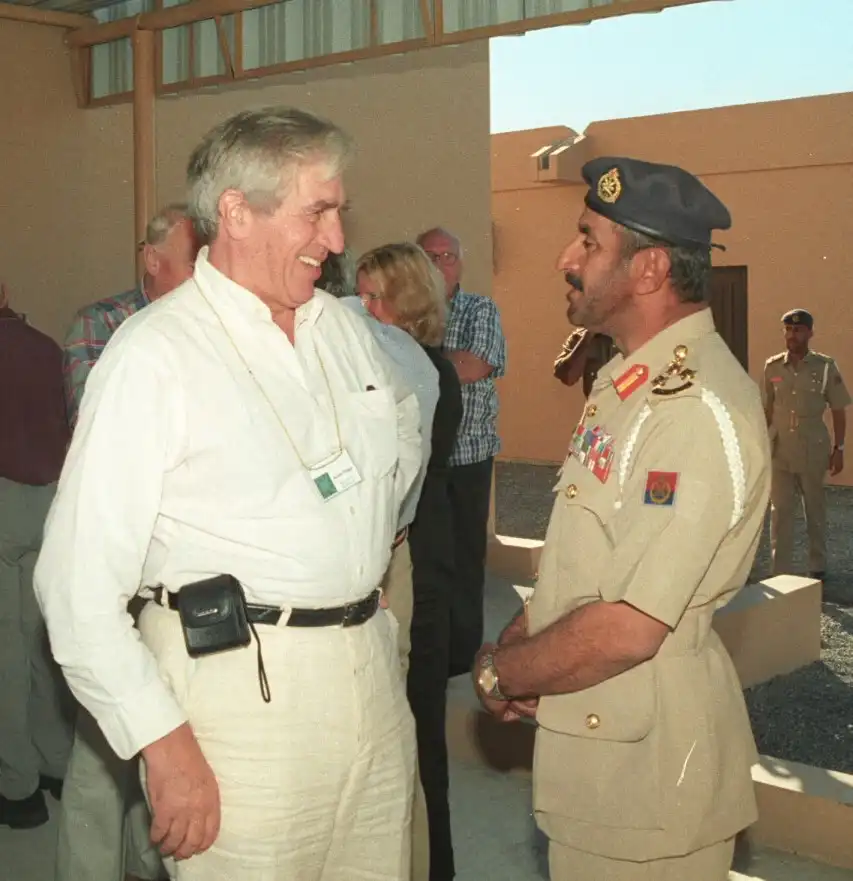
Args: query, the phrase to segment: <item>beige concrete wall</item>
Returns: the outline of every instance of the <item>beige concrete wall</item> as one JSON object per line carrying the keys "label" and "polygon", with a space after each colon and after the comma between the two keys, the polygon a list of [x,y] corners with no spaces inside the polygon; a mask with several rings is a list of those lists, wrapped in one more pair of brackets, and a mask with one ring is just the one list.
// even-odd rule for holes
{"label": "beige concrete wall", "polygon": [[[158,100],[156,111],[158,197],[162,202],[184,197],[183,173],[190,150],[213,123],[239,109],[289,103],[328,116],[347,128],[356,138],[360,154],[348,178],[353,207],[348,223],[351,244],[356,251],[387,241],[414,237],[423,227],[442,223],[457,231],[466,243],[466,282],[479,291],[490,292],[492,279],[490,215],[488,45],[482,42],[339,66]],[[15,306],[48,332],[59,337],[76,307],[127,288],[134,283],[132,117],[129,105],[80,111],[76,107],[70,77],[70,64],[59,29],[0,22],[0,102],[4,123],[0,131],[0,177],[5,209],[0,220],[0,277],[9,281]]]}
{"label": "beige concrete wall", "polygon": [[[157,102],[158,191],[162,200],[182,193],[185,159],[203,132],[220,119],[241,109],[276,104],[293,104],[336,120],[356,138],[359,156],[347,179],[353,208],[347,220],[349,241],[357,252],[384,242],[414,237],[426,226],[443,224],[458,232],[467,247],[466,282],[484,293],[492,289],[489,152],[488,44],[477,43],[334,67],[231,87],[211,94],[181,96]],[[464,105],[464,115],[452,110]]]}
{"label": "beige concrete wall", "polygon": [[0,178],[3,210],[0,214],[0,277],[9,285],[12,306],[27,313],[32,323],[52,334],[61,333],[75,305],[110,292],[127,280],[123,265],[133,260],[132,169],[130,114],[127,105],[86,114],[78,110],[71,82],[69,61],[61,29],[2,20],[0,27]]}
{"label": "beige concrete wall", "polygon": [[[586,130],[588,156],[618,154],[678,164],[696,173],[731,207],[734,229],[717,237],[729,250],[713,256],[717,265],[748,265],[749,277],[749,354],[751,375],[759,379],[765,358],[782,349],[780,313],[797,305],[810,309],[816,317],[814,348],[835,356],[849,385],[853,385],[853,351],[848,343],[853,327],[853,302],[849,295],[853,266],[853,221],[846,207],[853,203],[853,93],[832,96],[598,123]],[[581,409],[580,390],[567,390],[550,377],[553,357],[570,329],[565,314],[565,281],[553,267],[558,253],[574,230],[584,195],[582,184],[535,183],[529,152],[567,134],[548,129],[537,135],[525,132],[494,136],[492,154],[500,157],[493,178],[496,268],[493,293],[501,309],[509,341],[511,369],[501,388],[503,457],[527,460],[562,461],[570,430]],[[853,469],[849,468],[836,482],[853,484]]]}

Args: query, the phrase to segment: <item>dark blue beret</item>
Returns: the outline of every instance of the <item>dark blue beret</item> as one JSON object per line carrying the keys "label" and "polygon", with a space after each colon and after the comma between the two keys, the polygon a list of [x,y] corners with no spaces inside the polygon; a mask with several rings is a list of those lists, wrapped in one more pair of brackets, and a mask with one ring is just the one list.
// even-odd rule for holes
{"label": "dark blue beret", "polygon": [[796,326],[801,325],[813,330],[813,316],[807,310],[801,309],[794,309],[785,313],[782,317],[783,325]]}
{"label": "dark blue beret", "polygon": [[711,242],[713,229],[730,229],[732,217],[724,204],[694,176],[680,168],[623,157],[600,157],[585,163],[581,172],[590,189],[585,198],[586,205],[592,210],[621,225],[672,245],[701,248],[722,247]]}

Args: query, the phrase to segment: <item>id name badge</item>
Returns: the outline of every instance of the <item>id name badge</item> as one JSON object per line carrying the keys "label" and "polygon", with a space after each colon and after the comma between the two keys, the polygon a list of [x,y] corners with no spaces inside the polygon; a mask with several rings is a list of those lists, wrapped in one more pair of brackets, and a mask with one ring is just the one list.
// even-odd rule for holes
{"label": "id name badge", "polygon": [[330,461],[314,467],[310,469],[309,473],[323,501],[328,501],[360,483],[362,479],[356,467],[347,451],[343,451]]}

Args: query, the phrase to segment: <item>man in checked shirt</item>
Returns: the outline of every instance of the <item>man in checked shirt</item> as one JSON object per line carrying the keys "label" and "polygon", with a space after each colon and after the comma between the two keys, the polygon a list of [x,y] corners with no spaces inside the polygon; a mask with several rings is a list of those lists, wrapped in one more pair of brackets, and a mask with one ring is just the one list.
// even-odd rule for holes
{"label": "man in checked shirt", "polygon": [[421,233],[417,242],[431,258],[444,278],[448,303],[448,311],[444,345],[445,353],[456,368],[462,386],[463,416],[450,462],[449,489],[451,500],[455,541],[456,588],[452,597],[451,616],[450,676],[469,673],[483,636],[483,597],[492,470],[494,457],[501,447],[497,429],[498,399],[494,380],[503,376],[506,368],[506,344],[497,307],[490,297],[463,291],[460,286],[463,265],[461,244],[454,235],[440,227]]}
{"label": "man in checked shirt", "polygon": [[[61,809],[57,854],[56,881],[123,881],[126,871],[133,876],[150,881],[166,875],[158,852],[149,839],[151,821],[139,781],[137,759],[126,763],[114,754],[91,715],[79,707],[74,743],[65,780]],[[73,431],[89,374],[115,331],[127,318],[175,288],[191,277],[199,245],[185,204],[169,204],[150,220],[143,244],[145,273],[136,288],[83,307],[76,315],[65,338],[63,356],[64,385],[68,418]]]}

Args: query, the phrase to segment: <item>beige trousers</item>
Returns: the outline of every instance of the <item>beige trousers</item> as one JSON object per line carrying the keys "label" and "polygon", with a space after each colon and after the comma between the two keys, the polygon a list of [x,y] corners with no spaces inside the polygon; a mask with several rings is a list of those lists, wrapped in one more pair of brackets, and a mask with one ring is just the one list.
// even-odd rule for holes
{"label": "beige trousers", "polygon": [[806,470],[796,473],[779,467],[775,462],[772,471],[771,498],[771,534],[772,574],[791,574],[793,570],[794,521],[796,498],[801,495],[805,517],[809,546],[808,572],[825,572],[827,567],[826,548],[826,511],[825,468]]}
{"label": "beige trousers", "polygon": [[551,841],[549,847],[550,881],[727,881],[734,853],[734,838],[683,856],[644,862],[617,860],[579,851]]}
{"label": "beige trousers", "polygon": [[[410,634],[413,611],[413,589],[411,556],[408,539],[393,550],[390,562],[382,583],[382,588],[399,626],[398,647],[404,678],[408,671],[411,642]],[[412,818],[412,881],[429,881],[429,830],[425,796],[418,773],[415,780],[414,800]]]}
{"label": "beige trousers", "polygon": [[381,586],[390,608],[399,625],[398,648],[404,675],[408,672],[411,643],[411,626],[413,611],[413,594],[412,563],[408,540],[404,540],[399,546],[392,550],[391,558],[382,582]]}
{"label": "beige trousers", "polygon": [[416,750],[413,719],[406,698],[397,649],[397,630],[394,618],[383,610],[362,626],[311,628],[257,625],[272,700],[264,704],[258,685],[257,644],[196,660],[188,659],[177,613],[150,602],[139,617],[141,636],[158,662],[160,673],[188,714],[189,721],[220,786],[221,832],[209,852],[167,866],[173,879],[183,881],[408,881],[410,875],[410,830]]}

